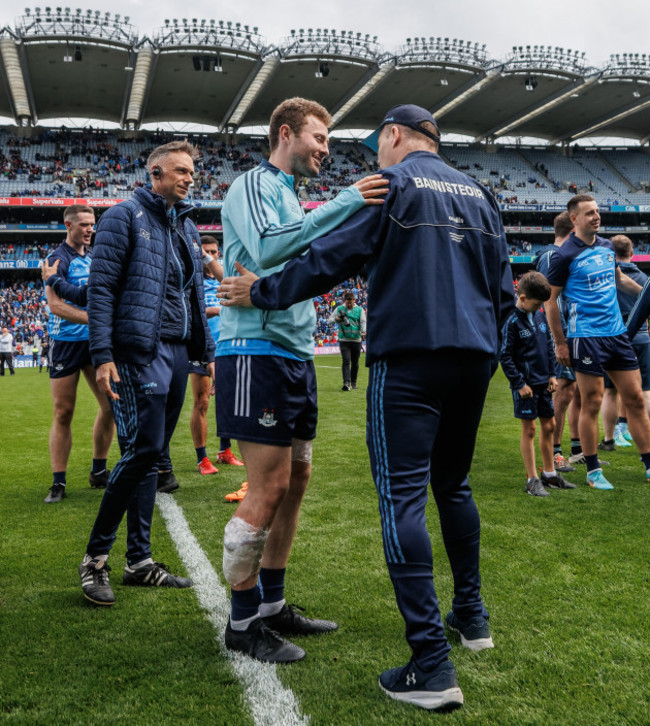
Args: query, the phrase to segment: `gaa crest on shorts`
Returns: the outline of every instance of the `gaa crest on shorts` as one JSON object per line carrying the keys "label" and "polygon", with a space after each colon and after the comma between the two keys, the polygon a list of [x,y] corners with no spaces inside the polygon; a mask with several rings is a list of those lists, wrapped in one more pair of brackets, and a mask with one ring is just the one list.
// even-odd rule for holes
{"label": "gaa crest on shorts", "polygon": [[274,415],[274,410],[269,411],[265,409],[262,417],[258,419],[259,424],[267,428],[275,426],[278,422]]}

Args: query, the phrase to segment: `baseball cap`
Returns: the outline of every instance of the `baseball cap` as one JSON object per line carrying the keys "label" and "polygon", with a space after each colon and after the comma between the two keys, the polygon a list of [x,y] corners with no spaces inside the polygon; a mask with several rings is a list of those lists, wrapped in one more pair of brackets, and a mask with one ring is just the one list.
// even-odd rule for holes
{"label": "baseball cap", "polygon": [[362,142],[376,153],[378,148],[378,139],[382,129],[387,124],[398,124],[406,126],[419,132],[439,143],[441,138],[419,125],[423,122],[427,121],[437,126],[434,118],[430,112],[423,108],[412,104],[404,104],[395,106],[388,111],[379,127],[369,136]]}

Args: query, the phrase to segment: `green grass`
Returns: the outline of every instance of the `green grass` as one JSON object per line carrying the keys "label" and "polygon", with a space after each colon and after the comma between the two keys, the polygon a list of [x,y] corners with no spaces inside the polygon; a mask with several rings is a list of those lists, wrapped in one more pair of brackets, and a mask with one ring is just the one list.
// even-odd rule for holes
{"label": "green grass", "polygon": [[[512,416],[510,393],[500,371],[491,385],[470,480],[483,520],[482,559],[483,591],[497,648],[474,655],[452,638],[452,654],[467,703],[462,710],[441,717],[389,700],[376,686],[380,671],[407,661],[409,654],[383,559],[377,504],[365,446],[365,368],[359,392],[341,393],[338,357],[317,358],[321,413],[313,472],[287,577],[287,597],[311,612],[340,622],[339,632],[319,639],[295,639],[309,652],[306,661],[278,670],[283,683],[294,691],[313,726],[440,723],[453,724],[643,725],[650,723],[650,620],[647,529],[648,490],[635,448],[607,455],[613,464],[606,472],[617,488],[612,492],[595,492],[584,485],[584,469],[567,476],[581,486],[575,491],[555,491],[545,500],[524,495],[524,471],[519,452],[519,426]],[[218,646],[214,632],[191,591],[125,589],[119,584],[125,546],[122,529],[111,559],[117,604],[104,611],[87,606],[81,594],[77,570],[101,496],[86,483],[91,453],[91,429],[97,404],[81,382],[66,500],[60,506],[43,504],[50,482],[47,440],[51,411],[47,376],[28,369],[0,380],[0,721],[19,724],[250,724],[240,686]],[[216,570],[220,571],[222,530],[234,510],[222,497],[240,486],[243,470],[224,466],[216,477],[199,477],[189,433],[189,397],[171,447],[174,466],[182,485],[175,498]],[[451,604],[451,581],[434,504],[429,505],[436,585],[444,614]],[[154,555],[181,573],[184,568],[157,512],[153,530]],[[214,427],[210,417],[210,452],[215,452]]]}

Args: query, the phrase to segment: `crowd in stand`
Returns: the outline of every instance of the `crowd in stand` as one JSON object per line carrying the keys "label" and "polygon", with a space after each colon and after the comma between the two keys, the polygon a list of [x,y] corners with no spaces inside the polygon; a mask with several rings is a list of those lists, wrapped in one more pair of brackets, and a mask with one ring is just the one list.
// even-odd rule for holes
{"label": "crowd in stand", "polygon": [[[16,282],[14,278],[0,278],[0,327],[6,326],[14,337],[14,343],[20,345],[20,353],[37,338],[42,338],[47,327],[48,309],[41,281],[22,279]],[[355,293],[357,304],[367,308],[367,295],[365,283],[358,276],[339,285],[330,292],[315,299],[314,304],[317,315],[317,324],[314,336],[315,343],[320,346],[337,343],[337,326],[328,320],[334,308],[342,304],[344,292],[351,290]]]}
{"label": "crowd in stand", "polygon": [[41,280],[24,280],[4,279],[0,278],[0,327],[6,327],[13,336],[17,355],[26,352],[35,340],[40,341],[45,334],[48,316],[47,305]]}

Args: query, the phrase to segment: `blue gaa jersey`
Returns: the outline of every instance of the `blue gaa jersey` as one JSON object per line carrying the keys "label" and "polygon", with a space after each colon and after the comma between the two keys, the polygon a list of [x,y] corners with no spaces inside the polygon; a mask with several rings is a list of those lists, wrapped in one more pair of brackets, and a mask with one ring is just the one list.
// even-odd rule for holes
{"label": "blue gaa jersey", "polygon": [[597,236],[592,246],[587,245],[573,233],[551,258],[547,279],[551,285],[563,287],[563,293],[569,316],[566,338],[585,337],[605,337],[621,335],[627,331],[618,304],[616,285],[616,262],[612,243],[608,240]]}
{"label": "blue gaa jersey", "polygon": [[[216,294],[221,284],[216,279],[204,275],[203,283],[204,289],[204,297],[206,309],[212,307],[220,306],[220,301]],[[208,318],[208,323],[214,342],[218,341],[220,330],[220,315]]]}
{"label": "blue gaa jersey", "polygon": [[[554,244],[547,246],[539,255],[535,262],[535,269],[548,279],[550,263],[552,257],[560,248]],[[568,307],[563,295],[558,296],[558,306],[560,310],[562,329],[566,337],[568,322]]]}
{"label": "blue gaa jersey", "polygon": [[[59,259],[58,275],[61,279],[70,284],[80,288],[87,284],[91,260],[90,254],[80,255],[68,244],[64,242],[47,257],[49,266]],[[70,341],[81,341],[88,340],[89,336],[88,325],[72,323],[50,312],[48,323],[48,334],[53,340]],[[75,304],[67,300],[71,304]]]}

